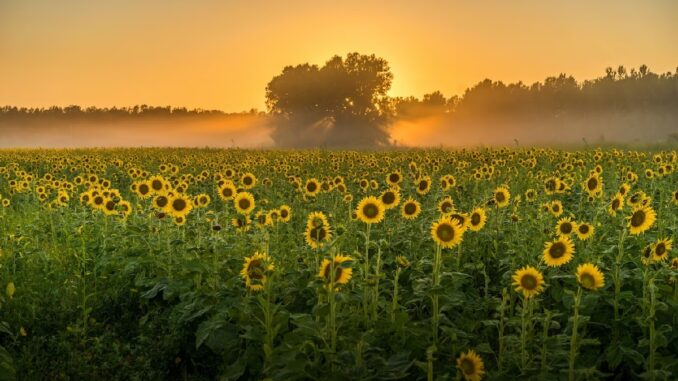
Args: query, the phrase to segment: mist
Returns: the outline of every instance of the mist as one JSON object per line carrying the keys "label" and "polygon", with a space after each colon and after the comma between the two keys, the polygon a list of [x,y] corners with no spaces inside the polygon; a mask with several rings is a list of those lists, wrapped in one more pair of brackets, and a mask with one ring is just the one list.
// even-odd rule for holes
{"label": "mist", "polygon": [[268,117],[259,115],[229,115],[209,118],[182,118],[177,120],[165,118],[153,118],[141,120],[83,121],[43,120],[36,123],[14,123],[8,122],[0,123],[0,148],[62,148],[95,147],[208,147],[227,148],[231,147],[252,148],[265,148],[273,145],[270,135],[271,128]]}

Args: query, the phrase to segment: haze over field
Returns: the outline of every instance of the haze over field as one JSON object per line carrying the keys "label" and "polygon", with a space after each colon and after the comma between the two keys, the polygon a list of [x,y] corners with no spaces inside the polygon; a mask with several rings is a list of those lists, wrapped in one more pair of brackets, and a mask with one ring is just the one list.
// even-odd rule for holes
{"label": "haze over field", "polygon": [[[678,31],[673,15],[678,14],[678,3],[671,1],[572,1],[567,3],[520,1],[443,2],[427,0],[417,2],[347,1],[340,6],[322,2],[239,2],[121,1],[104,5],[78,0],[60,2],[7,0],[0,4],[0,70],[3,74],[0,103],[32,115],[38,110],[75,105],[106,110],[142,105],[216,109],[231,113],[204,118],[180,117],[104,119],[85,116],[22,118],[0,114],[0,147],[154,146],[325,147],[357,147],[513,145],[516,139],[522,144],[582,143],[661,143],[674,141],[678,132],[678,45],[674,41]],[[313,110],[302,115],[305,106],[271,108],[269,86],[289,68],[296,69],[295,85],[279,92],[302,91]],[[387,76],[359,108],[356,101],[365,76],[345,77],[360,72]],[[386,66],[379,68],[347,63],[350,51],[385,60]],[[330,73],[337,68],[326,65],[336,55],[343,59],[344,78]],[[339,103],[346,99],[348,111]]]}

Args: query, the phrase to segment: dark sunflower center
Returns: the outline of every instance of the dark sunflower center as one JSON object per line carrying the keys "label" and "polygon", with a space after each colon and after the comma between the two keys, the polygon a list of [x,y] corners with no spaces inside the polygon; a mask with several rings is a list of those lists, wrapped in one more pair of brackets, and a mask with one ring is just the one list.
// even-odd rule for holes
{"label": "dark sunflower center", "polygon": [[147,194],[149,191],[149,187],[145,184],[143,184],[139,186],[139,192],[143,195]]}
{"label": "dark sunflower center", "polygon": [[594,190],[597,188],[598,184],[598,180],[594,177],[595,178],[590,178],[587,182],[587,186],[589,190]]}
{"label": "dark sunflower center", "polygon": [[368,218],[373,219],[371,218],[376,218],[378,215],[379,210],[377,206],[373,204],[369,203],[363,207],[363,214]]}
{"label": "dark sunflower center", "polygon": [[616,200],[613,200],[612,204],[612,208],[613,210],[617,210],[619,208],[620,204],[620,203],[619,199],[614,199]]}
{"label": "dark sunflower center", "polygon": [[568,222],[565,222],[560,225],[560,231],[565,234],[570,234],[572,231],[572,224]]}
{"label": "dark sunflower center", "polygon": [[416,205],[413,203],[407,203],[404,208],[405,214],[410,215],[414,214],[416,211]]}
{"label": "dark sunflower center", "polygon": [[665,244],[662,242],[656,245],[655,251],[656,255],[661,256],[664,254],[665,254],[666,250]]}
{"label": "dark sunflower center", "polygon": [[460,363],[460,367],[462,371],[465,375],[471,375],[475,373],[475,366],[474,362],[470,359],[466,358],[463,358]]}
{"label": "dark sunflower center", "polygon": [[389,205],[394,203],[395,201],[395,194],[392,192],[387,192],[382,196],[382,200],[385,204]]}
{"label": "dark sunflower center", "polygon": [[556,259],[561,257],[565,254],[566,250],[566,247],[564,243],[560,242],[555,242],[557,243],[552,244],[550,248],[549,249],[549,253],[552,258],[556,258]]}
{"label": "dark sunflower center", "polygon": [[186,201],[182,199],[175,199],[172,204],[173,209],[176,211],[180,212],[186,209],[187,205]]}
{"label": "dark sunflower center", "polygon": [[399,180],[399,175],[397,174],[392,174],[389,176],[389,180],[393,183],[397,183]]}
{"label": "dark sunflower center", "polygon": [[262,270],[262,262],[259,260],[254,260],[250,262],[248,269],[248,276],[253,279],[257,279],[258,280],[263,279],[264,275]]}
{"label": "dark sunflower center", "polygon": [[580,279],[582,286],[586,288],[593,288],[595,285],[595,279],[593,275],[587,272],[581,274]]}
{"label": "dark sunflower center", "polygon": [[313,193],[311,192],[315,192],[317,188],[317,185],[315,183],[311,182],[312,183],[308,183],[306,189],[307,187],[307,191]]}
{"label": "dark sunflower center", "polygon": [[644,211],[643,210],[639,210],[633,213],[631,220],[631,226],[634,227],[638,227],[642,226],[645,221],[646,217],[646,215]]}
{"label": "dark sunflower center", "polygon": [[558,212],[560,210],[560,206],[557,204],[556,204],[552,206],[552,210],[555,212]]}
{"label": "dark sunflower center", "polygon": [[426,190],[428,186],[428,183],[425,181],[421,181],[418,185],[418,189],[422,191]]}
{"label": "dark sunflower center", "polygon": [[232,196],[233,194],[233,190],[229,187],[222,189],[222,195],[227,198]]}
{"label": "dark sunflower center", "polygon": [[251,185],[253,183],[253,179],[252,178],[248,176],[243,179],[243,183],[246,185]]}
{"label": "dark sunflower center", "polygon": [[448,242],[453,240],[455,236],[455,232],[454,229],[451,224],[447,223],[443,223],[438,226],[436,230],[436,235],[440,240],[444,242]]}
{"label": "dark sunflower center", "polygon": [[473,213],[471,217],[471,222],[474,226],[479,224],[481,221],[481,217],[479,213]]}
{"label": "dark sunflower center", "polygon": [[289,214],[290,213],[286,210],[284,209],[280,211],[280,215],[282,218],[286,218]]}
{"label": "dark sunflower center", "polygon": [[241,209],[245,210],[249,208],[251,204],[249,199],[244,198],[239,200],[238,204]]}
{"label": "dark sunflower center", "polygon": [[590,231],[589,226],[584,224],[585,225],[580,225],[578,229],[581,234],[586,234]]}
{"label": "dark sunflower center", "polygon": [[168,202],[168,200],[165,196],[161,196],[157,198],[156,201],[157,206],[161,207],[161,208],[166,206]]}
{"label": "dark sunflower center", "polygon": [[522,288],[529,291],[534,290],[537,286],[537,280],[535,276],[530,274],[525,274],[521,277],[520,282],[520,284]]}
{"label": "dark sunflower center", "polygon": [[504,193],[502,192],[496,192],[495,195],[495,200],[496,198],[497,202],[501,202],[505,201],[506,197]]}
{"label": "dark sunflower center", "polygon": [[152,188],[157,191],[161,190],[162,188],[162,182],[159,180],[154,180],[152,183]]}

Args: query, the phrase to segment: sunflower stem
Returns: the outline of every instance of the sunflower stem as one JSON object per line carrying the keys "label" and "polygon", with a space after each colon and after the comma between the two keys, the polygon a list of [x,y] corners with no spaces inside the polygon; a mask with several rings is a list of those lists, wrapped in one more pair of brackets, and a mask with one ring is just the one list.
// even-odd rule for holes
{"label": "sunflower stem", "polygon": [[436,244],[436,249],[435,254],[432,273],[433,279],[432,278],[434,291],[432,298],[432,331],[433,341],[436,346],[438,343],[439,311],[439,293],[438,288],[440,281],[441,250],[441,246]]}
{"label": "sunflower stem", "polygon": [[572,331],[570,343],[569,364],[568,381],[575,381],[575,375],[574,371],[575,361],[577,353],[577,341],[579,317],[579,310],[582,292],[582,289],[579,285],[574,300],[574,306],[572,327]]}
{"label": "sunflower stem", "polygon": [[364,320],[367,325],[369,320],[369,316],[368,312],[369,308],[368,304],[369,304],[368,280],[369,272],[369,250],[370,236],[371,224],[367,224],[365,239],[365,253],[364,257],[363,280],[363,304]]}
{"label": "sunflower stem", "polygon": [[381,262],[381,248],[377,246],[377,256],[375,272],[375,280],[373,300],[372,307],[372,317],[375,322],[377,320],[379,289],[380,274]]}
{"label": "sunflower stem", "polygon": [[397,266],[394,279],[394,285],[393,296],[390,314],[391,322],[392,323],[396,322],[395,321],[395,314],[398,307],[398,285],[401,268]]}
{"label": "sunflower stem", "polygon": [[527,352],[527,337],[528,315],[530,300],[528,296],[523,296],[523,301],[521,313],[521,334],[520,338],[521,342],[521,364],[523,371],[527,366],[528,359]]}

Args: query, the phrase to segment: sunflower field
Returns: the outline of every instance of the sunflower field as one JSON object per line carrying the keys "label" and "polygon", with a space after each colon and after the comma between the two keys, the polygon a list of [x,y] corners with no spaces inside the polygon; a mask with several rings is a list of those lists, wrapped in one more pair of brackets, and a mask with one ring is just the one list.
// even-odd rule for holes
{"label": "sunflower field", "polygon": [[2,150],[0,158],[0,380],[525,380],[678,380],[678,257],[673,246],[678,230],[678,153],[668,150],[591,149],[572,151],[538,148],[513,149],[360,151],[294,150],[140,149]]}

